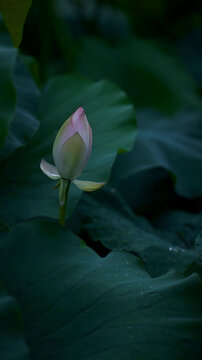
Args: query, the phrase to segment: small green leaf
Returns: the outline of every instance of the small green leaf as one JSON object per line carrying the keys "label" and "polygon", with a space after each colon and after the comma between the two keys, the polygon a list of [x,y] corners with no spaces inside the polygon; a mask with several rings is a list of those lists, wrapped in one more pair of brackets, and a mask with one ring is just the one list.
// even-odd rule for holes
{"label": "small green leaf", "polygon": [[32,0],[21,0],[17,1],[13,0],[1,0],[0,5],[0,11],[3,15],[7,26],[11,34],[13,45],[17,47],[20,43],[22,38],[24,23],[28,12],[31,6],[32,2]]}

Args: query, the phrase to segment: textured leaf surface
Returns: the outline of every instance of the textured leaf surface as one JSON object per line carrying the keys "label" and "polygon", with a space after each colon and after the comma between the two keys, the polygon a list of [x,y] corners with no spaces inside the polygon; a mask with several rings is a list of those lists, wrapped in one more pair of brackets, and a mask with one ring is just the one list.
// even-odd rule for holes
{"label": "textured leaf surface", "polygon": [[[26,148],[18,151],[7,161],[2,164],[3,174],[1,180],[2,186],[0,191],[2,206],[0,210],[0,217],[6,223],[11,224],[31,217],[46,216],[57,218],[59,205],[58,200],[58,192],[53,190],[54,183],[41,172],[39,165],[42,157],[52,163],[52,148],[55,137],[59,129],[63,123],[79,106],[83,106],[92,129],[93,133],[93,145],[92,154],[85,170],[81,177],[82,180],[101,181],[105,181],[109,178],[110,171],[118,150],[123,148],[129,150],[132,146],[136,132],[136,125],[133,107],[124,93],[114,85],[105,81],[94,83],[76,75],[58,77],[50,81],[45,88],[42,97],[39,116],[41,125],[39,130],[29,143]],[[70,205],[69,212],[71,212],[80,198],[82,192],[73,184],[70,189]],[[6,192],[4,189],[6,185]]]}
{"label": "textured leaf surface", "polygon": [[31,349],[32,359],[93,359],[99,360],[128,359],[136,358],[142,360],[153,359],[157,360],[168,359],[199,359],[201,353],[200,344],[201,320],[201,297],[202,293],[201,282],[197,274],[184,278],[172,273],[153,279],[146,273],[135,256],[122,252],[112,252],[105,258],[101,258],[89,248],[81,246],[80,240],[67,230],[63,230],[57,224],[33,222],[18,226],[1,239],[1,250],[0,273],[10,293],[16,296],[23,312],[28,343]]}
{"label": "textured leaf surface", "polygon": [[181,195],[188,198],[201,197],[202,193],[201,181],[202,175],[202,142],[201,111],[183,110],[170,117],[165,117],[160,113],[153,110],[143,110],[138,112],[138,123],[140,129],[132,152],[120,156],[114,168],[114,180],[116,181],[120,178],[129,178],[123,185],[128,188],[129,194],[131,188],[129,183],[133,184],[136,183],[136,177],[145,171],[154,168],[162,168],[172,173],[174,179],[177,192]]}
{"label": "textured leaf surface", "polygon": [[202,252],[197,250],[195,241],[201,229],[202,213],[196,214],[187,213],[182,211],[174,211],[166,212],[157,218],[154,224],[149,223],[145,218],[135,215],[130,209],[127,204],[119,194],[117,194],[106,189],[92,196],[84,195],[81,203],[78,208],[82,226],[87,230],[91,240],[95,241],[99,241],[107,248],[113,250],[125,250],[132,253],[138,254],[144,262],[147,270],[153,276],[158,276],[168,271],[169,269],[174,268],[183,273],[188,265],[194,262],[200,263]]}
{"label": "textured leaf surface", "polygon": [[8,295],[0,284],[0,356],[1,360],[29,360],[29,353],[28,348],[24,340],[23,333],[23,327],[21,315],[20,311],[19,311],[17,303],[14,297]]}

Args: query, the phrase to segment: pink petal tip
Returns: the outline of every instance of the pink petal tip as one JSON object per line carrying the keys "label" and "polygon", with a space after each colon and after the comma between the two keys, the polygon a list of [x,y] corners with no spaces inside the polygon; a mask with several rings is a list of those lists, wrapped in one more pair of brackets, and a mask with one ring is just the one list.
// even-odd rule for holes
{"label": "pink petal tip", "polygon": [[81,117],[85,112],[83,108],[84,107],[80,107],[73,113],[72,117],[74,121],[75,119],[75,121],[79,119],[80,117],[81,119]]}

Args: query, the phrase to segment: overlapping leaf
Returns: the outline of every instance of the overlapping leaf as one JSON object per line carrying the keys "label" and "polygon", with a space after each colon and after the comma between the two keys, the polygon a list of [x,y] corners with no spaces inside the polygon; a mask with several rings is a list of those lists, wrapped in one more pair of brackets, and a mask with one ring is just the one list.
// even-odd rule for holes
{"label": "overlapping leaf", "polygon": [[85,195],[78,209],[82,222],[82,226],[86,229],[91,240],[100,242],[108,249],[125,250],[132,253],[138,254],[144,262],[147,270],[153,276],[158,276],[173,268],[177,269],[183,273],[192,262],[200,263],[200,259],[202,254],[196,247],[195,240],[201,230],[202,213],[196,214],[187,213],[182,211],[174,211],[166,212],[158,218],[153,226],[145,218],[134,215],[123,199],[118,193],[114,193],[114,189],[102,191],[94,196]]}
{"label": "overlapping leaf", "polygon": [[29,72],[24,64],[20,55],[18,55],[16,50],[12,47],[9,35],[2,18],[0,18],[0,60],[1,96],[0,103],[1,107],[0,114],[1,127],[0,140],[0,161],[8,157],[13,151],[22,146],[34,135],[39,125],[36,115],[38,108],[38,103],[40,94],[38,89]]}
{"label": "overlapping leaf", "polygon": [[[202,142],[201,111],[182,110],[171,117],[166,117],[157,111],[147,109],[138,112],[139,130],[137,138],[132,152],[120,156],[114,168],[114,179],[116,182],[118,178],[129,178],[124,184],[127,187],[127,181],[131,183],[136,183],[136,178],[140,173],[153,168],[162,168],[173,174],[173,177],[175,181],[176,191],[181,195],[188,198],[202,197],[201,177],[202,179]],[[132,186],[128,184],[128,189]]]}
{"label": "overlapping leaf", "polygon": [[24,64],[22,60],[19,55],[16,61],[15,66],[13,73],[13,80],[16,91],[16,97],[17,95],[15,111],[12,118],[10,128],[3,146],[0,150],[0,160],[7,158],[10,154],[18,148],[24,146],[27,142],[35,133],[39,126],[39,122],[36,118],[38,107],[40,93],[36,85],[29,72]]}
{"label": "overlapping leaf", "polygon": [[185,279],[174,273],[153,279],[144,270],[135,256],[122,252],[112,252],[105,258],[101,258],[89,248],[81,246],[80,240],[68,231],[63,230],[56,224],[45,222],[32,222],[19,225],[1,239],[1,248],[0,275],[10,292],[17,297],[23,312],[28,343],[31,350],[32,359],[87,359],[106,360],[136,358],[143,360],[152,359],[158,360],[165,359],[198,359],[201,354],[199,342],[202,323],[201,304],[201,281],[196,274]]}
{"label": "overlapping leaf", "polygon": [[[40,129],[26,148],[18,151],[7,161],[2,164],[1,191],[1,203],[0,216],[6,224],[11,224],[31,217],[46,216],[54,218],[58,218],[58,196],[57,192],[53,190],[54,183],[42,173],[39,167],[40,161],[42,157],[51,162],[53,162],[51,153],[54,139],[61,125],[79,106],[83,106],[93,131],[93,145],[92,154],[88,164],[82,176],[83,179],[95,181],[106,181],[109,176],[111,167],[119,149],[130,149],[134,141],[136,131],[135,116],[133,107],[124,93],[111,83],[105,81],[94,83],[76,75],[60,76],[49,81],[44,90],[42,97],[39,116],[40,120]],[[81,192],[72,186],[70,190],[70,206],[69,211],[71,211],[81,196]]]}

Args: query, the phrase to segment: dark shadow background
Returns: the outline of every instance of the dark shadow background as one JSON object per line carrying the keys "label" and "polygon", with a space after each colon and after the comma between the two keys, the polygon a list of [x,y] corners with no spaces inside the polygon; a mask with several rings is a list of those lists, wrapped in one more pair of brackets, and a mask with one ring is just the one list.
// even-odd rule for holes
{"label": "dark shadow background", "polygon": [[25,25],[23,41],[20,47],[24,52],[33,56],[38,60],[40,81],[44,82],[48,77],[61,72],[77,70],[76,59],[77,52],[81,49],[82,40],[86,37],[91,37],[111,43],[112,47],[125,41],[132,38],[139,38],[157,41],[171,51],[175,48],[180,54],[182,60],[189,68],[192,72],[195,78],[200,77],[200,83],[202,77],[199,64],[197,70],[196,59],[197,55],[201,54],[202,8],[200,0],[194,0],[191,2],[185,2],[181,0],[157,0],[153,1],[147,0],[110,0],[106,1],[90,0],[87,1],[83,0],[34,0],[26,21]]}

